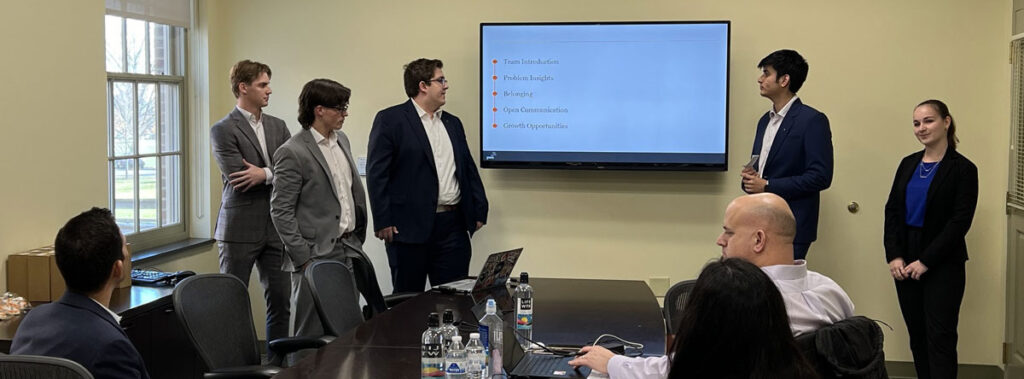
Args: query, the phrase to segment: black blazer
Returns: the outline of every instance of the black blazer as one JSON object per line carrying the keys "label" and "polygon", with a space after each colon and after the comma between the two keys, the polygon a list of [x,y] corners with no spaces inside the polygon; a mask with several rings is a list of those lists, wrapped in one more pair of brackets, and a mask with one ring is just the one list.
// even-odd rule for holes
{"label": "black blazer", "polygon": [[[796,219],[797,229],[794,243],[809,243],[816,240],[820,201],[820,192],[830,187],[833,175],[833,148],[829,121],[824,114],[796,99],[783,120],[772,144],[761,177],[769,181],[766,192],[774,193],[786,200]],[[751,154],[759,154],[762,148],[763,137],[769,121],[769,112],[759,119]]]}
{"label": "black blazer", "polygon": [[[952,148],[948,148],[931,183],[927,193],[922,238],[923,251],[919,257],[915,257],[928,267],[933,267],[950,262],[962,263],[968,259],[965,237],[971,225],[976,207],[978,192],[978,175],[977,168],[972,162]],[[924,153],[922,150],[904,158],[898,167],[885,209],[884,243],[887,262],[897,258],[907,259],[907,226],[905,221],[906,209],[906,189],[911,176],[916,174],[918,165]]]}
{"label": "black blazer", "polygon": [[65,358],[79,363],[97,378],[128,379],[149,379],[142,357],[128,338],[125,332],[108,311],[87,296],[68,291],[55,303],[41,305],[28,313],[18,328],[11,346],[11,354],[38,355]]}
{"label": "black blazer", "polygon": [[[382,110],[375,117],[369,138],[366,181],[375,231],[391,226],[397,227],[399,233],[394,236],[396,241],[406,243],[423,243],[430,237],[438,198],[438,177],[430,144],[422,123],[411,100],[404,103]],[[455,163],[455,176],[459,186],[461,198],[459,206],[464,217],[465,229],[471,233],[475,231],[477,221],[487,223],[488,204],[483,185],[474,160],[470,153],[461,121],[455,116],[447,112],[442,112],[441,120],[451,141]]]}

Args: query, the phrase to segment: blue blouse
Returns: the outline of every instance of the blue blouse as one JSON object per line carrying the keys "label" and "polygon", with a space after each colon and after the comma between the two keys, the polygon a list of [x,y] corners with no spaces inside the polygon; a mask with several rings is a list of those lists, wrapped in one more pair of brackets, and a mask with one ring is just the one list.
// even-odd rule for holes
{"label": "blue blouse", "polygon": [[940,162],[926,163],[922,161],[912,175],[906,190],[906,214],[905,221],[907,225],[914,227],[922,227],[924,222],[926,201],[928,190]]}

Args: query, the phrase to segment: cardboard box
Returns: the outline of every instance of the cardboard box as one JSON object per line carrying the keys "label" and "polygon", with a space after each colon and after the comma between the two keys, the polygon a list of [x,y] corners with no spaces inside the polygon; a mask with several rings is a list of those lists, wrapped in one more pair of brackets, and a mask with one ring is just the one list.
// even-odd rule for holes
{"label": "cardboard box", "polygon": [[[23,297],[30,302],[46,302],[58,300],[66,290],[65,283],[57,266],[53,246],[49,246],[13,254],[8,257],[7,268],[7,291],[11,292]],[[117,288],[131,287],[131,277],[130,244],[129,246],[129,260],[125,261],[125,278],[118,284]]]}
{"label": "cardboard box", "polygon": [[16,253],[9,256],[7,262],[7,291],[22,296],[26,296],[28,289],[28,256]]}
{"label": "cardboard box", "polygon": [[[53,254],[52,247],[48,248],[41,248],[13,254],[8,257],[8,291],[13,292],[31,302],[44,302],[51,301],[51,265],[50,261]],[[59,272],[54,272],[56,276],[60,277]]]}

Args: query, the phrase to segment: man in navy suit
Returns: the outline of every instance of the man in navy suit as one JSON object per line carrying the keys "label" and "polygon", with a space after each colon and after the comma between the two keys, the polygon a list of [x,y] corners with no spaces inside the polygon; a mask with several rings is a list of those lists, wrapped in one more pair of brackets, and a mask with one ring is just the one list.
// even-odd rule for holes
{"label": "man in navy suit", "polygon": [[428,277],[432,286],[467,277],[471,253],[470,236],[486,223],[488,204],[480,176],[469,150],[461,121],[453,115],[440,109],[445,104],[448,82],[442,70],[443,64],[440,60],[420,58],[405,66],[404,85],[409,101],[380,111],[374,120],[369,139],[366,178],[376,237],[385,241],[395,292],[421,292]]}
{"label": "man in navy suit", "polygon": [[774,106],[759,120],[752,151],[758,158],[741,172],[743,190],[748,193],[768,192],[777,194],[787,201],[797,221],[797,231],[794,241],[794,259],[805,259],[811,243],[816,240],[820,198],[820,192],[831,185],[833,173],[833,151],[829,121],[824,114],[809,106],[803,104],[796,95],[807,77],[808,64],[800,54],[792,50],[780,50],[772,53],[760,61],[758,67],[763,71],[758,80],[761,95],[771,100]]}
{"label": "man in navy suit", "polygon": [[120,317],[108,308],[113,289],[129,274],[125,264],[128,254],[124,239],[109,209],[93,208],[69,220],[58,232],[55,243],[55,259],[66,285],[66,292],[58,302],[42,305],[29,312],[19,326],[11,346],[11,354],[38,355],[65,358],[79,363],[97,378],[149,378],[140,355],[119,324]]}

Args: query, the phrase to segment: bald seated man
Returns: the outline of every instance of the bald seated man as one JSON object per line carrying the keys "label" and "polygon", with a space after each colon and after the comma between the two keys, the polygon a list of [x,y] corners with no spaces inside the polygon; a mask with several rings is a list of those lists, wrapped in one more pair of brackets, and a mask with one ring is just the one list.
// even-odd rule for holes
{"label": "bald seated man", "polygon": [[[742,258],[760,267],[774,282],[783,296],[794,337],[854,316],[854,305],[843,289],[830,278],[807,269],[805,260],[793,260],[793,242],[796,232],[796,222],[792,212],[784,199],[773,193],[761,193],[738,197],[730,203],[725,212],[723,231],[716,242],[722,249],[722,258]],[[667,378],[671,366],[667,356],[640,358],[631,358],[615,354],[601,347],[584,347],[585,354],[568,363],[578,366],[585,365],[596,371],[607,373],[610,378]]]}

